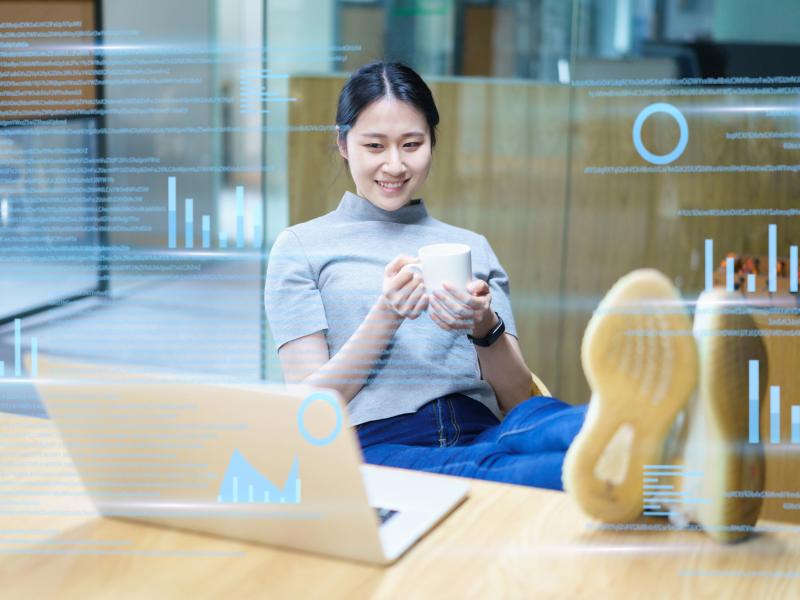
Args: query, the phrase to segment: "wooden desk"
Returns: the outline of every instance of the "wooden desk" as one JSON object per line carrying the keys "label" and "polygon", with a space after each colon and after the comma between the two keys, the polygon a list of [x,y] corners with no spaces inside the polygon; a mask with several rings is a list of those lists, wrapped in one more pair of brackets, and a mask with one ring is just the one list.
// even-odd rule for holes
{"label": "wooden desk", "polygon": [[[37,497],[38,506],[10,505],[12,482],[20,480],[10,463],[23,452],[31,452],[31,446],[9,446],[22,438],[7,436],[22,433],[30,443],[55,433],[49,422],[0,413],[0,544],[0,596],[5,599],[174,598],[623,598],[797,598],[800,594],[800,532],[775,531],[730,548],[717,545],[698,532],[628,532],[590,531],[586,520],[565,494],[516,486],[473,481],[470,499],[396,564],[387,569],[90,516],[38,515],[8,515],[6,511],[57,511],[64,508],[64,498]],[[28,468],[27,481],[45,480],[53,455]],[[69,500],[70,509],[92,510],[88,500],[80,494]],[[758,575],[734,575],[744,571]]]}

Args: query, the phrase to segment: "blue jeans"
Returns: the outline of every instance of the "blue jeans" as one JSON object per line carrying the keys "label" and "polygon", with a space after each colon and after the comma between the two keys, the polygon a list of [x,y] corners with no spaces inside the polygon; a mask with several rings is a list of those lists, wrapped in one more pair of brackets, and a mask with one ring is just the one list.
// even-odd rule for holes
{"label": "blue jeans", "polygon": [[561,473],[565,453],[583,424],[587,405],[571,406],[555,398],[534,396],[514,407],[501,423],[485,405],[462,394],[451,394],[428,402],[414,413],[363,423],[356,427],[365,460],[368,463],[559,490],[563,490]]}

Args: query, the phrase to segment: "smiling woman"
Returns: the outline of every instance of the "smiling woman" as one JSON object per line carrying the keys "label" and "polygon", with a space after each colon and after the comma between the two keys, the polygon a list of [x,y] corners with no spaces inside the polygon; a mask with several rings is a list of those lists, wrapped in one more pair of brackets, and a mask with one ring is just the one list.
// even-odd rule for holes
{"label": "smiling woman", "polygon": [[[531,373],[521,353],[509,296],[508,277],[485,236],[431,218],[422,199],[415,196],[430,172],[439,114],[430,89],[415,71],[402,63],[374,62],[353,73],[341,91],[337,111],[337,145],[355,183],[355,193],[346,192],[335,211],[282,231],[271,250],[266,292],[267,314],[286,382],[302,382],[338,390],[348,402],[349,421],[357,427],[366,461],[561,489],[561,467],[565,451],[582,424],[585,406],[571,407],[554,398],[530,397]],[[426,290],[422,277],[411,267],[419,263],[418,251],[422,246],[444,242],[469,246],[472,264],[472,278],[465,287],[445,284],[444,290]],[[515,424],[532,424],[547,415],[550,424],[547,442],[511,457],[512,440],[529,434],[515,433]],[[508,465],[480,466],[490,455],[507,456]]]}

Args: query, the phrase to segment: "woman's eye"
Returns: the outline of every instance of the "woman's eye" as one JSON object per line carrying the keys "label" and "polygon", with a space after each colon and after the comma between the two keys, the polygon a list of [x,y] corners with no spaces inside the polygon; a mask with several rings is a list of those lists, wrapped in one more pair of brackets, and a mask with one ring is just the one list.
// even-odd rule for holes
{"label": "woman's eye", "polygon": [[377,143],[369,143],[365,146],[371,149],[380,149],[381,147],[381,145]]}
{"label": "woman's eye", "polygon": [[419,142],[410,142],[404,145],[407,147],[417,147],[421,146],[421,143]]}

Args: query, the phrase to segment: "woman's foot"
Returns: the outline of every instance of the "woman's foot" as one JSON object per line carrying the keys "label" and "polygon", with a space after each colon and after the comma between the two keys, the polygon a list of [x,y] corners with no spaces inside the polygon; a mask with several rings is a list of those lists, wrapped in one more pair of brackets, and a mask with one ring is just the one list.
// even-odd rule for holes
{"label": "woman's foot", "polygon": [[[564,488],[588,515],[607,522],[627,522],[640,517],[643,509],[643,476],[645,466],[660,464],[664,442],[678,413],[685,405],[697,382],[697,356],[695,342],[688,333],[691,329],[691,319],[676,288],[662,273],[649,269],[635,270],[620,279],[607,293],[588,324],[582,341],[581,356],[583,369],[593,393],[584,425],[567,452],[563,469]],[[683,331],[684,335],[667,335],[674,331]]]}
{"label": "woman's foot", "polygon": [[673,507],[684,520],[700,524],[709,536],[721,542],[732,542],[748,537],[760,514],[765,480],[765,457],[759,434],[757,443],[750,443],[748,394],[750,361],[758,361],[758,399],[764,397],[767,384],[768,364],[766,349],[754,320],[741,295],[714,289],[701,295],[697,303],[693,331],[699,350],[700,368],[698,393],[689,405],[687,439],[683,454],[683,463],[688,472],[694,472],[699,476],[683,478],[684,496],[697,498],[698,502],[680,504]]}
{"label": "woman's foot", "polygon": [[[627,522],[643,514],[669,515],[675,523],[695,522],[703,526],[712,538],[726,542],[746,537],[758,518],[762,501],[759,494],[730,495],[736,491],[762,492],[764,481],[764,462],[761,444],[748,444],[747,383],[749,360],[760,361],[762,393],[766,382],[766,352],[751,315],[741,308],[741,296],[714,291],[701,296],[693,329],[678,292],[665,276],[653,270],[640,270],[623,277],[609,292],[588,324],[582,347],[583,367],[593,391],[586,422],[567,454],[564,465],[564,487],[589,516],[608,522]],[[751,335],[735,336],[721,334],[730,330],[749,330]],[[681,427],[673,427],[692,396]]]}

